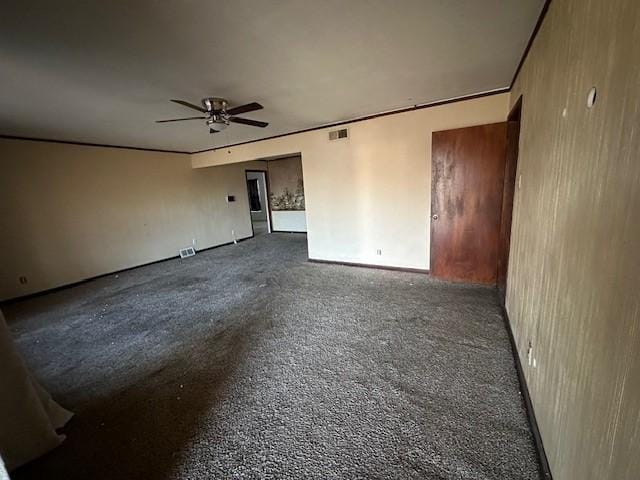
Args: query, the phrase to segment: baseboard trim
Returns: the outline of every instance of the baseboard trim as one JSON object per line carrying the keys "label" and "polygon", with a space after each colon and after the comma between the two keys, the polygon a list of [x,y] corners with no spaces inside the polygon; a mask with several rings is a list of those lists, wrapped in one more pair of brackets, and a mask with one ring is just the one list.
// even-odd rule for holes
{"label": "baseboard trim", "polygon": [[307,232],[305,231],[286,231],[276,230],[272,230],[271,234],[272,233],[278,233],[297,234],[307,234]]}
{"label": "baseboard trim", "polygon": [[355,267],[386,270],[412,273],[429,274],[429,269],[422,269],[403,267],[386,266],[382,265],[371,264],[352,262],[335,261],[318,259],[308,258],[308,261],[312,263],[327,264]]}
{"label": "baseboard trim", "polygon": [[[180,258],[179,255],[176,255],[122,269],[86,278],[75,282],[28,294],[10,298],[0,301],[0,306],[9,304],[42,296],[78,286],[101,278],[126,272],[140,268]],[[218,245],[216,245],[195,251],[198,253],[234,244],[235,242],[231,241]],[[237,243],[253,238],[253,235],[236,240]]]}
{"label": "baseboard trim", "polygon": [[541,468],[542,479],[549,480],[553,479],[548,460],[544,447],[541,435],[538,426],[533,405],[531,399],[528,387],[520,359],[511,324],[506,308],[502,305],[503,318],[507,329],[516,368],[521,391],[527,414],[528,421],[534,438],[534,442]]}

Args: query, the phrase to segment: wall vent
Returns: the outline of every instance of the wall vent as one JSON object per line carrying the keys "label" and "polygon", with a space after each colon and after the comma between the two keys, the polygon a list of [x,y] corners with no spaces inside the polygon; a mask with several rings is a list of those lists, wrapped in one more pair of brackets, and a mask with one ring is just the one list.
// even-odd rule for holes
{"label": "wall vent", "polygon": [[195,254],[196,253],[194,248],[192,247],[185,247],[187,248],[180,249],[179,253],[181,258],[184,258],[194,256]]}
{"label": "wall vent", "polygon": [[329,140],[336,140],[346,138],[348,137],[348,131],[345,127],[345,129],[336,130],[332,131],[329,132]]}

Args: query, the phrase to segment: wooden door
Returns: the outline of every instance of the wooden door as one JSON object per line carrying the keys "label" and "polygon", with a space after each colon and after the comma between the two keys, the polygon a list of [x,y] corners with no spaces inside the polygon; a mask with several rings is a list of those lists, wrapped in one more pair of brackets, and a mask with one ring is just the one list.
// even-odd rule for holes
{"label": "wooden door", "polygon": [[498,123],[433,133],[432,143],[431,270],[432,275],[444,279],[473,283],[496,284],[501,219],[507,131],[507,123]]}

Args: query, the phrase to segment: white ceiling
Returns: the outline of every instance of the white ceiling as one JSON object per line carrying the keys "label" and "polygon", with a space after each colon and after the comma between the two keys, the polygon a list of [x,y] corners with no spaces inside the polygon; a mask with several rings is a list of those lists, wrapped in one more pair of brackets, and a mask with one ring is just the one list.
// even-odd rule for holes
{"label": "white ceiling", "polygon": [[[398,108],[508,87],[545,0],[136,0],[84,1],[4,0],[0,17],[0,134],[185,151],[194,151],[272,136]],[[194,115],[198,113],[168,101],[172,97],[196,103],[205,96],[224,96],[234,105],[257,101],[264,105],[264,110],[243,116],[271,122],[266,129],[234,124],[220,134],[209,135],[203,121],[157,124],[153,120]]]}

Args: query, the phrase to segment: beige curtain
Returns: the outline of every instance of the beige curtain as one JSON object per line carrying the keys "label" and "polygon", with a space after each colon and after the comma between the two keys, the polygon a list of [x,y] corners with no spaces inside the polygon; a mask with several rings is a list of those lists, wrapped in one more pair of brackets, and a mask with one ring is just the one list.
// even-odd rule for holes
{"label": "beige curtain", "polygon": [[[71,417],[72,413],[60,407],[40,385],[31,377],[14,344],[2,313],[0,311],[0,454],[7,470],[11,470],[45,453],[58,445],[64,440],[64,436],[56,434],[56,430],[64,425]],[[2,460],[0,462],[0,480],[3,478]]]}

